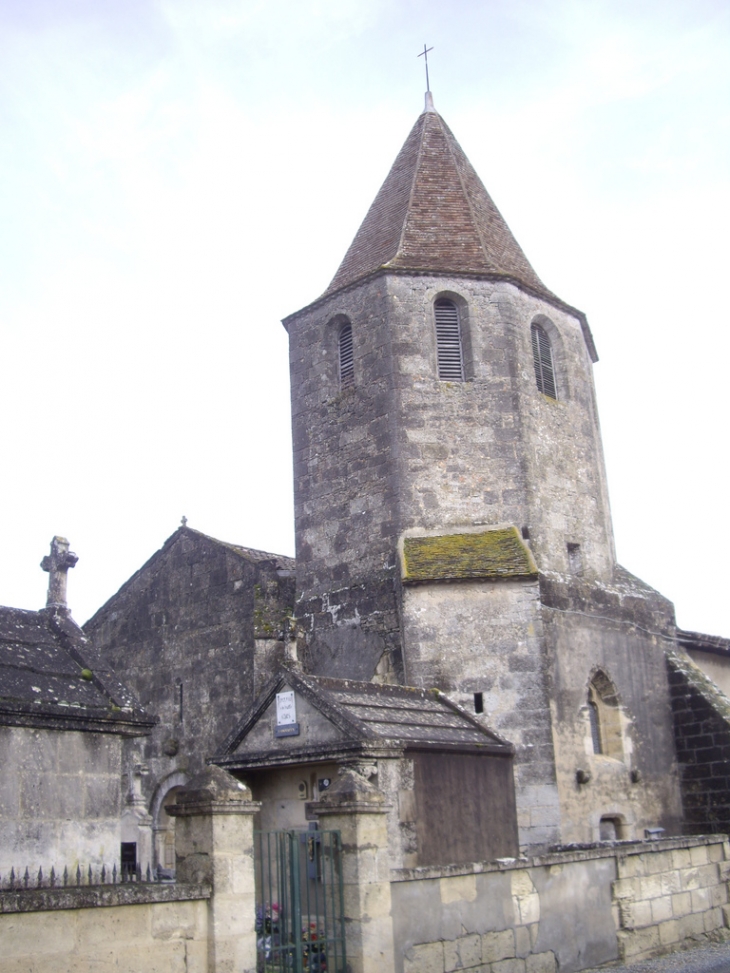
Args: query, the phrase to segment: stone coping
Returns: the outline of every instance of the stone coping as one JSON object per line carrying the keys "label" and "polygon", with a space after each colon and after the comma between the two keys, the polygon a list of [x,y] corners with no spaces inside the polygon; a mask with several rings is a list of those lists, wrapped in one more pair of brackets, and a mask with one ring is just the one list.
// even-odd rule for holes
{"label": "stone coping", "polygon": [[126,884],[75,887],[8,890],[0,891],[0,914],[35,912],[149,904],[209,899],[212,894],[211,886],[202,884],[182,883],[168,884],[124,883]]}
{"label": "stone coping", "polygon": [[615,858],[709,845],[720,844],[728,840],[727,834],[714,835],[673,837],[650,840],[638,840],[597,843],[593,845],[580,845],[529,857],[504,858],[491,861],[411,868],[391,869],[390,882],[401,882],[434,879],[546,866],[606,858]]}

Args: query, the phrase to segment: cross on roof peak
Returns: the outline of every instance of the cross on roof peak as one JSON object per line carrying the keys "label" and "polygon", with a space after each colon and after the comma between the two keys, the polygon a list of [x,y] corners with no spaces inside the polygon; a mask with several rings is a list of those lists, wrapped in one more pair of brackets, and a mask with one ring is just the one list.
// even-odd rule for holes
{"label": "cross on roof peak", "polygon": [[50,554],[43,558],[40,565],[43,570],[49,573],[49,581],[46,608],[67,608],[67,572],[77,564],[78,556],[69,550],[69,542],[65,537],[55,536],[51,542]]}

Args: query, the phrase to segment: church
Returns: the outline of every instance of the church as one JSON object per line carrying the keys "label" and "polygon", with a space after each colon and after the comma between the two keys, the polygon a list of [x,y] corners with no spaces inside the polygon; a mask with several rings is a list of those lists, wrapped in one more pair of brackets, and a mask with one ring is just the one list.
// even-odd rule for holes
{"label": "church", "polygon": [[[728,731],[726,698],[690,656],[716,679],[728,669],[730,642],[677,631],[672,603],[616,563],[592,367],[598,353],[585,315],[541,282],[428,93],[421,113],[324,295],[283,321],[289,336],[297,561],[219,542],[185,526],[86,624],[86,633],[160,722],[132,762],[154,769],[142,783],[161,861],[164,805],[192,771],[210,759],[244,779],[262,803],[261,827],[307,827],[308,809],[344,766],[355,766],[391,800],[389,848],[395,867],[481,859],[572,844],[722,830],[730,824],[728,772],[721,744]],[[284,698],[293,705],[288,718],[277,711]]]}
{"label": "church", "polygon": [[390,865],[404,869],[513,858],[571,846],[730,830],[730,702],[721,690],[730,673],[730,641],[677,630],[673,604],[616,562],[592,369],[598,353],[585,315],[543,285],[428,93],[420,114],[326,292],[283,322],[289,336],[294,464],[296,559],[217,540],[183,524],[84,626],[88,649],[127,687],[138,722],[121,740],[122,842],[139,867],[174,872],[174,819],[166,811],[184,785],[210,762],[224,768],[251,787],[261,829],[306,828],[316,819],[313,807],[347,768],[385,795]]}

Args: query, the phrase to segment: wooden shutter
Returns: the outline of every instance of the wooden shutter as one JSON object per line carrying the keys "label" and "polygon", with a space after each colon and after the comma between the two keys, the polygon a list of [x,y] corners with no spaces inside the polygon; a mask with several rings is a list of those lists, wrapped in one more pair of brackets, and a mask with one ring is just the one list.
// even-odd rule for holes
{"label": "wooden shutter", "polygon": [[435,302],[435,317],[437,342],[438,376],[440,380],[453,381],[464,381],[464,376],[459,316],[457,307],[451,300],[440,299]]}
{"label": "wooden shutter", "polygon": [[550,398],[557,399],[553,363],[550,342],[547,334],[540,324],[532,324],[532,340],[533,360],[536,378],[536,383],[539,391]]}
{"label": "wooden shutter", "polygon": [[347,323],[341,329],[339,337],[339,359],[340,385],[341,389],[345,389],[354,385],[353,337],[351,324]]}

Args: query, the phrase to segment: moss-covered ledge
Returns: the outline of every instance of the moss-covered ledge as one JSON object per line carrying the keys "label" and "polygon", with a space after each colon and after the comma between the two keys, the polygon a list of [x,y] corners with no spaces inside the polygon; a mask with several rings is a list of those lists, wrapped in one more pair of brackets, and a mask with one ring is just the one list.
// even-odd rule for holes
{"label": "moss-covered ledge", "polygon": [[537,578],[537,568],[531,553],[516,527],[510,526],[425,535],[403,535],[400,544],[401,576],[404,583],[489,579],[514,579]]}
{"label": "moss-covered ledge", "polygon": [[210,899],[212,893],[210,886],[203,884],[168,884],[124,883],[126,884],[75,887],[8,890],[0,891],[0,914],[82,909]]}

